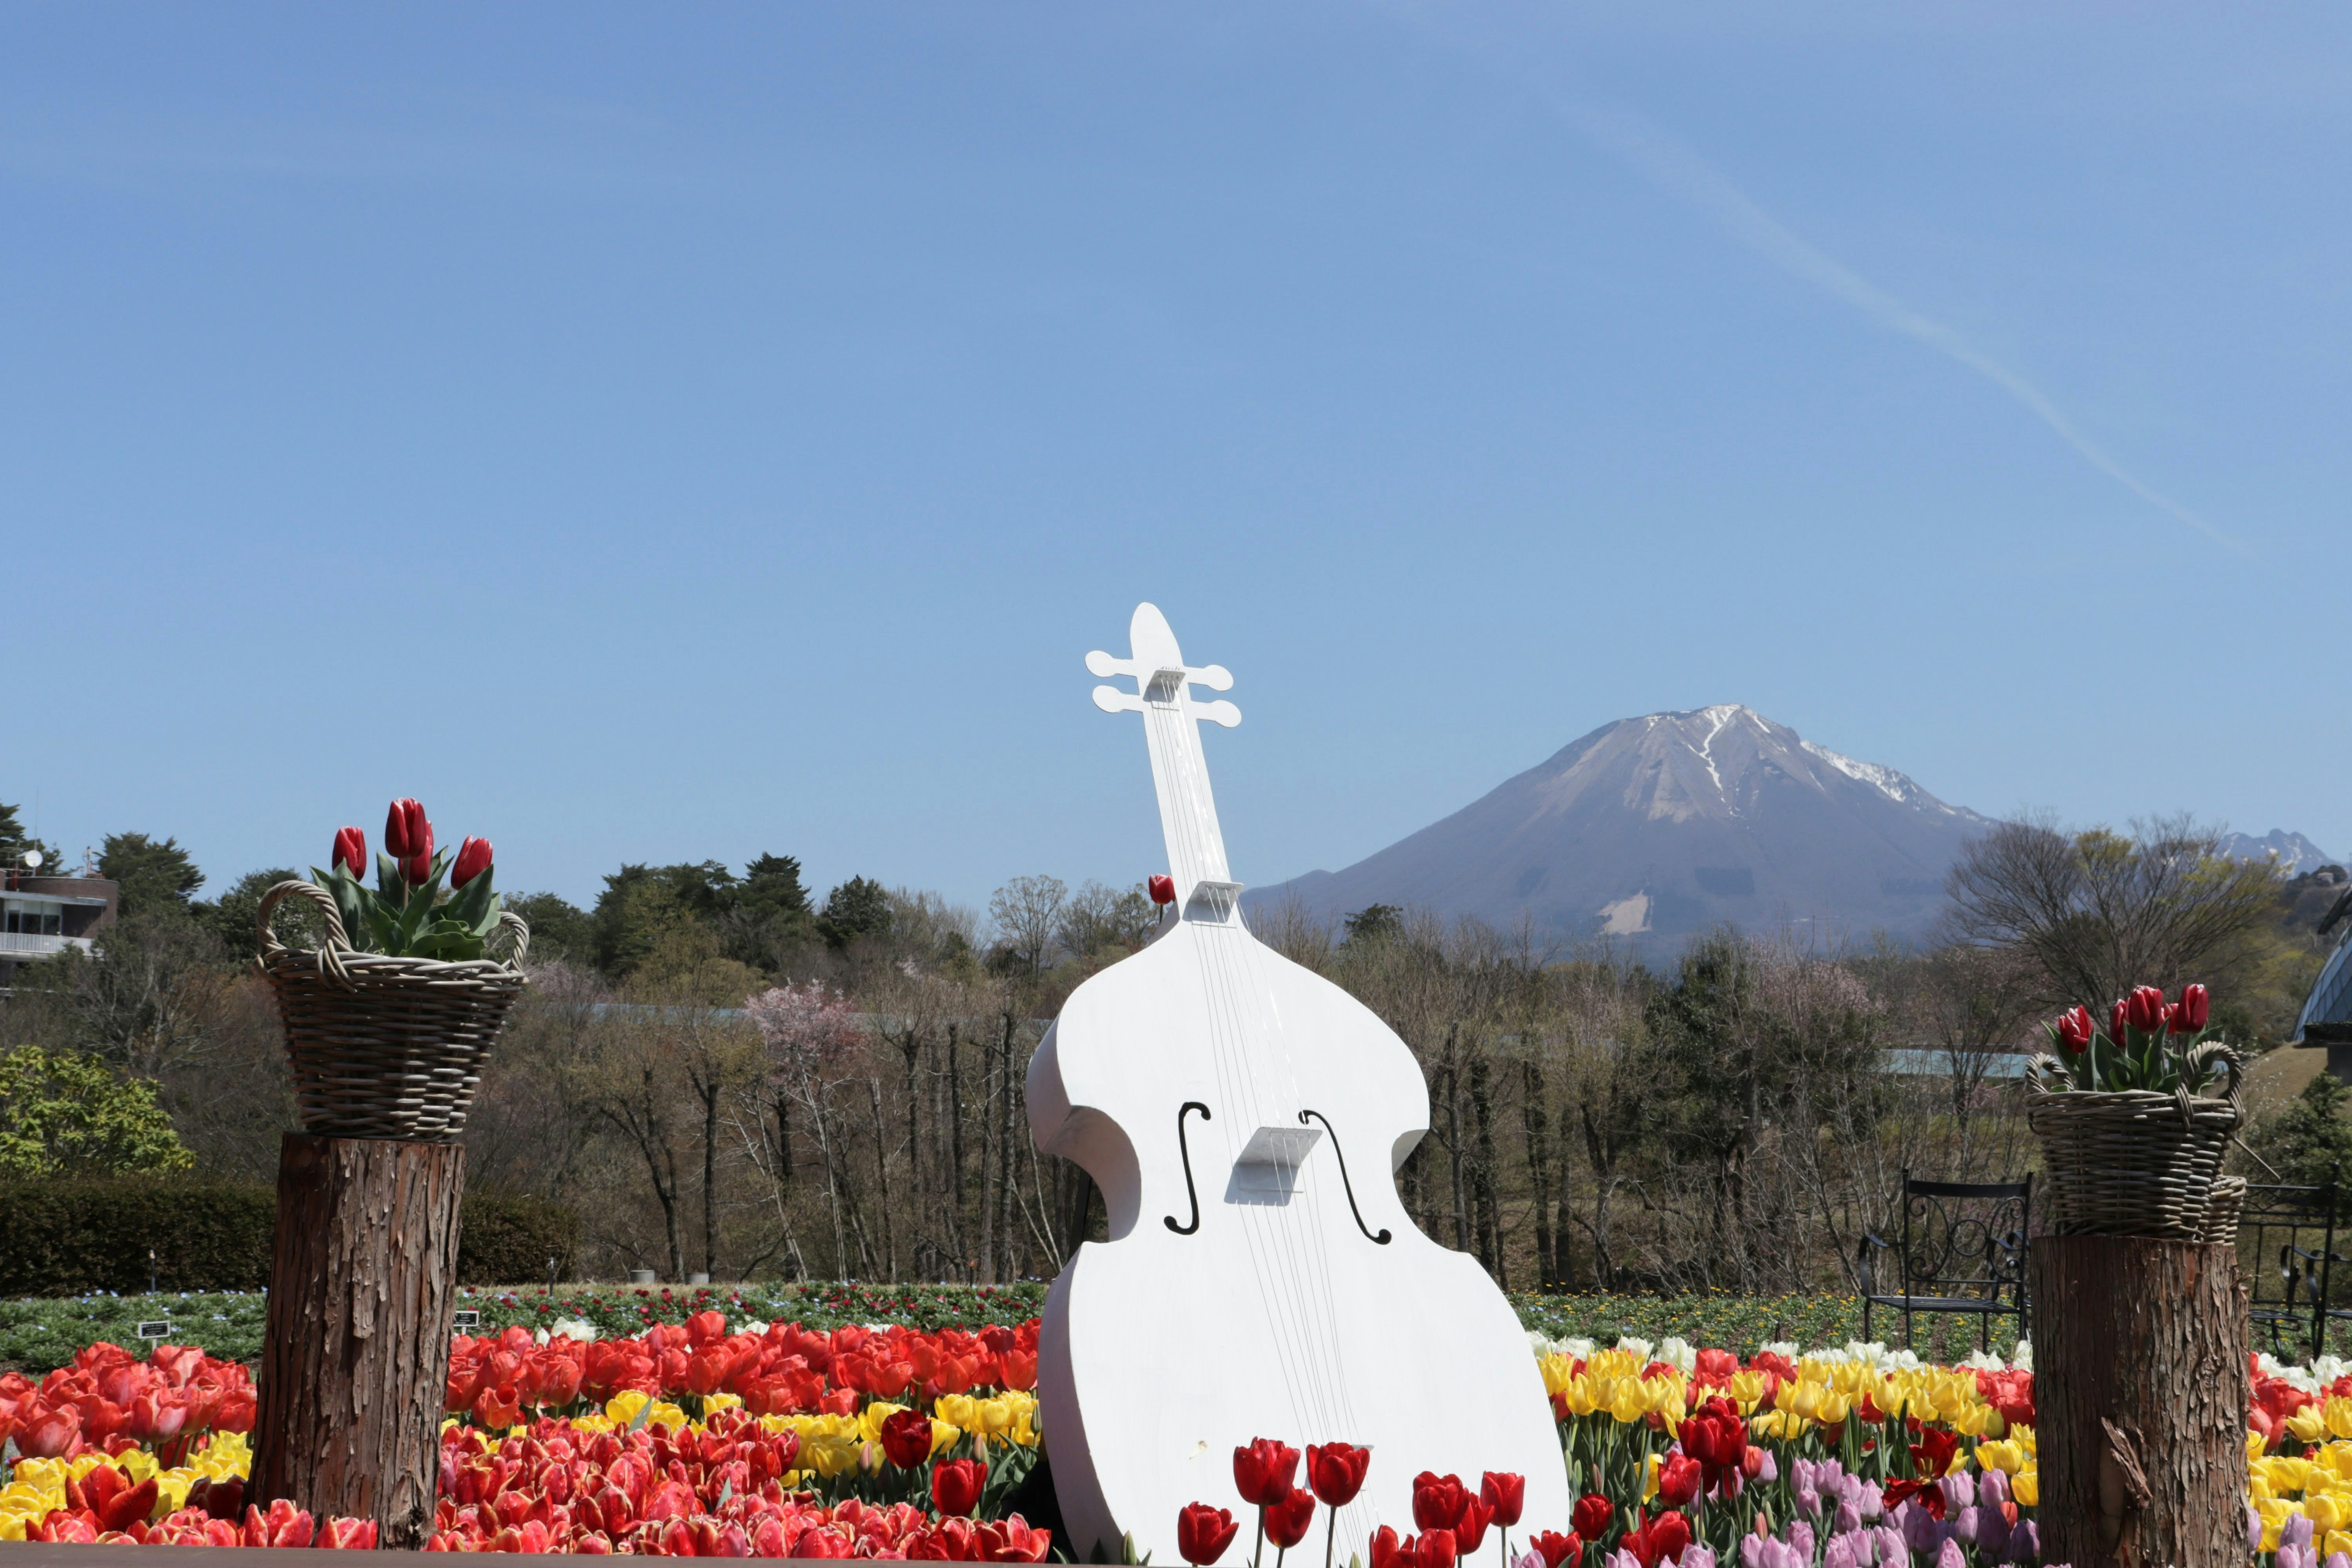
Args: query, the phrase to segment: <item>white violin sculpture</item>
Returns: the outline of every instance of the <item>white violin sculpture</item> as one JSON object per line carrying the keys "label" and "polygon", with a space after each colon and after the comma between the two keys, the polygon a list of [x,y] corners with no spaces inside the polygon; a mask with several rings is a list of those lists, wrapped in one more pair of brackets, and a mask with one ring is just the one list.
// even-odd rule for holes
{"label": "white violin sculpture", "polygon": [[1412,1052],[1376,1016],[1339,987],[1264,947],[1244,925],[1202,754],[1196,721],[1238,724],[1232,703],[1196,700],[1190,689],[1230,689],[1224,668],[1187,667],[1161,613],[1144,603],[1130,622],[1131,658],[1088,654],[1091,673],[1133,678],[1137,689],[1095,688],[1098,708],[1142,713],[1179,914],[1144,950],[1087,981],[1071,995],[1027,1070],[1027,1104],[1036,1146],[1080,1163],[1104,1194],[1109,1240],[1082,1245],[1052,1288],[1044,1313],[1038,1371],[1043,1422],[1071,1554],[1083,1561],[1098,1543],[1116,1559],[1122,1534],[1171,1562],[1179,1509],[1195,1500],[1245,1514],[1233,1479],[1232,1450],[1256,1438],[1371,1446],[1365,1488],[1337,1519],[1339,1563],[1384,1523],[1412,1533],[1411,1479],[1422,1470],[1461,1475],[1475,1494],[1486,1469],[1527,1478],[1521,1532],[1568,1529],[1572,1500],[1548,1400],[1524,1331],[1501,1292],[1473,1258],[1437,1246],[1412,1225],[1392,1177],[1429,1127],[1427,1088]]}

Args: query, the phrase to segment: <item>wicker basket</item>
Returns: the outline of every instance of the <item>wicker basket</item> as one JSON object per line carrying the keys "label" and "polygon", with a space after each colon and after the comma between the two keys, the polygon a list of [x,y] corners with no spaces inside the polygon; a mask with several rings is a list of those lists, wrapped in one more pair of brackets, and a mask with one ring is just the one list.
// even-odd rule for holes
{"label": "wicker basket", "polygon": [[2235,1244],[2240,1217],[2248,1189],[2246,1178],[2223,1175],[2215,1181],[2206,1213],[2202,1238],[2205,1243]]}
{"label": "wicker basket", "polygon": [[[294,1076],[300,1120],[306,1131],[337,1137],[447,1141],[461,1130],[484,1058],[526,981],[519,964],[530,941],[527,925],[511,912],[502,914],[500,931],[510,949],[507,958],[454,962],[367,953],[352,948],[331,893],[309,881],[278,882],[265,894],[258,908],[259,967],[276,992]],[[289,896],[316,904],[327,927],[326,941],[311,952],[288,950],[269,928],[273,910]]]}
{"label": "wicker basket", "polygon": [[2227,1068],[2227,1086],[2221,1098],[2146,1090],[2093,1091],[2045,1089],[2043,1079],[2066,1072],[2063,1065],[2047,1056],[2037,1058],[2028,1089],[2027,1116],[2042,1151],[2055,1232],[2061,1235],[2122,1235],[2188,1241],[2209,1239],[2225,1205],[2231,1231],[2234,1232],[2236,1202],[2242,1202],[2243,1182],[2217,1205],[2217,1183],[2226,1142],[2243,1119],[2240,1058],[2224,1047],[2199,1047],[2191,1064],[2219,1062]]}

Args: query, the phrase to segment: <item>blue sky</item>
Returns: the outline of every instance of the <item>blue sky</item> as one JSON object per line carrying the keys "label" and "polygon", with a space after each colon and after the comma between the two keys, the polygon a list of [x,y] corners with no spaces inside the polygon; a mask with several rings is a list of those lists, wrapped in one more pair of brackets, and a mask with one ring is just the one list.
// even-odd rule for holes
{"label": "blue sky", "polygon": [[0,743],[0,791],[72,849],[123,827],[178,835],[215,877],[323,857],[333,827],[419,794],[444,834],[492,836],[507,885],[587,897],[619,861],[798,854],[819,889],[857,872],[976,902],[1013,874],[1132,879],[1161,861],[1138,723],[1095,711],[1081,656],[1122,640],[1138,598],[1163,606],[1193,661],[1228,665],[1244,723],[1207,742],[1236,875],[1257,885],[1361,858],[1614,717],[1735,700],[1983,812],[2042,806],[2079,823],[2179,809],[2352,852],[2344,592],[2352,564],[2352,22],[2341,9],[2094,5],[1418,6],[1413,5],[10,7],[0,23],[0,557],[14,701]]}

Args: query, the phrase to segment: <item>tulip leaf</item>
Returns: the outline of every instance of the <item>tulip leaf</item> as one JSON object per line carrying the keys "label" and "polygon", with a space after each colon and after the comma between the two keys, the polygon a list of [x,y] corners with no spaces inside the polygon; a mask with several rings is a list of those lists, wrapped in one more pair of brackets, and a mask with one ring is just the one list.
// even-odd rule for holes
{"label": "tulip leaf", "polygon": [[444,907],[443,914],[469,929],[484,931],[486,921],[495,922],[493,881],[494,868],[487,867],[464,887],[456,890],[448,904]]}

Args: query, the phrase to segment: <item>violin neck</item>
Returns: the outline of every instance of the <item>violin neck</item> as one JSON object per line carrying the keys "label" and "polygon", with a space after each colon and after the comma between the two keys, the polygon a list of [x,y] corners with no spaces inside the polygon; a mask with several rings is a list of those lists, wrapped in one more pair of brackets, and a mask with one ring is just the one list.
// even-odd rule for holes
{"label": "violin neck", "polygon": [[[1160,676],[1144,683],[1142,709],[1148,745],[1170,868],[1181,907],[1190,907],[1202,882],[1230,889],[1231,877],[1198,728],[1184,680]],[[1220,901],[1230,909],[1230,892]]]}

